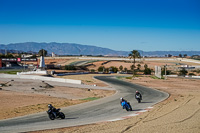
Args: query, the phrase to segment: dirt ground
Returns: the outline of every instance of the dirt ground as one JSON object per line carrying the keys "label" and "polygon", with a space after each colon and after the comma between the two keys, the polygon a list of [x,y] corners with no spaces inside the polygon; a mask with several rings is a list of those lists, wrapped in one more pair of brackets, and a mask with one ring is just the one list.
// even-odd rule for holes
{"label": "dirt ground", "polygon": [[33,132],[34,133],[72,133],[70,132],[77,133],[131,133],[135,132],[140,133],[175,133],[179,132],[184,133],[196,133],[200,132],[200,84],[199,79],[170,78],[166,79],[167,80],[161,79],[154,79],[148,76],[146,77],[140,77],[128,80],[127,81],[146,86],[167,92],[170,94],[170,97],[166,100],[156,105],[150,110],[148,112],[142,113],[137,116],[132,117],[128,119],[112,122],[99,123],[95,124],[66,128],[50,130]]}
{"label": "dirt ground", "polygon": [[[144,70],[144,65],[147,64],[150,69],[154,70],[155,68],[155,66],[161,66],[163,69],[166,64],[168,70],[175,70],[175,72],[173,71],[171,72],[177,73],[178,69],[178,67],[181,67],[181,65],[190,65],[188,66],[195,65],[199,65],[198,63],[186,62],[178,60],[170,60],[174,58],[169,58],[169,60],[151,60],[146,60],[142,58],[140,61],[136,61],[135,67],[136,65],[136,68],[139,63],[141,65],[140,69],[143,70]],[[102,66],[103,66],[106,68],[108,68],[112,66],[119,68],[122,64],[124,70],[124,68],[127,68],[129,70],[130,70],[133,63],[132,61],[112,61],[103,60],[99,61],[96,61],[88,63],[88,67],[87,67],[89,71],[94,70],[97,72],[99,67]],[[48,65],[62,66],[69,65],[72,63],[80,61],[83,61],[83,59],[79,59],[67,57],[46,57],[45,60],[45,64]],[[53,69],[49,69],[48,72],[54,71],[59,73],[60,72],[75,72],[77,71],[84,72],[84,70],[78,70],[74,71],[70,70],[63,70]],[[32,64],[37,65],[39,61],[39,59],[38,58],[38,62],[26,62],[26,64]],[[200,75],[200,73],[196,73],[192,72],[196,75]],[[189,70],[188,70],[189,72],[191,71]]]}
{"label": "dirt ground", "polygon": [[[147,64],[148,68],[153,69],[151,70],[155,70],[155,66],[161,66],[159,67],[164,68],[165,65],[167,65],[167,70],[171,70],[173,72],[178,74],[178,67],[181,67],[181,65],[186,65],[190,66],[195,65],[200,65],[196,63],[195,63],[179,61],[175,61],[171,60],[167,61],[153,61],[143,60],[145,61],[141,60],[143,61],[136,61],[136,63],[135,65],[137,69],[138,66],[137,65],[140,64],[141,65],[140,70],[144,70],[144,65]],[[101,66],[105,66],[103,67],[108,68],[112,66],[119,68],[122,64],[124,70],[124,68],[127,68],[129,70],[130,70],[132,65],[133,65],[133,63],[129,61],[124,62],[124,61],[96,61],[98,62],[94,62],[91,64],[93,65],[86,67],[90,70],[94,69],[97,73],[99,67]],[[196,75],[200,75],[200,73],[193,72],[192,70],[188,70],[188,75],[191,71],[192,72]]]}
{"label": "dirt ground", "polygon": [[[87,125],[75,127],[66,128],[42,131],[37,131],[33,133],[37,133],[106,133],[134,133],[132,132],[141,133],[175,133],[179,132],[184,133],[200,133],[200,79],[169,78],[165,80],[163,79],[154,79],[149,76],[145,76],[132,79],[122,79],[134,83],[164,91],[169,93],[170,97],[166,100],[153,106],[153,109],[149,110],[149,111],[125,120]],[[112,91],[107,95],[107,90],[106,92],[94,90],[88,92],[88,89],[69,88],[57,87],[51,88],[39,87],[41,86],[45,86],[44,83],[39,84],[32,89],[30,87],[26,89],[20,90],[14,91],[8,87],[19,86],[15,88],[19,88],[20,84],[15,83],[15,85],[4,87],[0,87],[4,89],[0,91],[0,101],[1,103],[0,110],[5,110],[0,112],[0,119],[10,118],[13,117],[47,110],[47,104],[51,103],[57,107],[63,107],[84,102],[87,100],[80,100],[89,97],[102,97],[112,95],[114,92]],[[108,85],[91,77],[95,76],[90,74],[86,75],[73,75],[63,76],[59,78],[80,79],[85,84],[91,85],[104,86],[108,87]],[[163,62],[159,61],[146,61],[140,64],[142,65],[146,64],[153,69],[155,65],[165,65],[166,63],[169,65],[176,65],[177,62],[169,61],[168,62],[164,61]],[[104,63],[105,67],[114,66],[118,67],[121,65],[130,69],[130,65],[133,63],[125,63],[112,61],[105,64]],[[104,61],[99,62],[94,62],[90,69],[97,69]],[[73,95],[76,90],[88,95],[86,97],[78,95]],[[61,59],[59,64],[67,64],[73,61],[69,60],[63,61],[63,63]],[[56,94],[54,90],[59,90],[60,93]],[[68,88],[72,93],[68,94],[67,91]],[[192,65],[185,62],[179,62],[185,64]],[[54,62],[53,60],[50,62]]]}
{"label": "dirt ground", "polygon": [[97,76],[106,76],[104,75],[109,76],[109,74],[84,74],[82,75],[74,75],[60,76],[56,76],[56,78],[60,78],[71,79],[81,80],[82,83],[86,85],[94,85],[104,87],[109,87],[107,84],[92,77]]}
{"label": "dirt ground", "polygon": [[[120,61],[111,61],[102,65],[102,63],[106,62],[108,61],[97,61],[99,62],[94,62],[92,66],[88,67],[89,69],[93,69],[97,70],[99,66],[105,66],[103,67],[107,68],[111,66],[112,66],[119,68],[122,64],[123,68],[128,68],[126,69],[130,70],[132,65],[133,65],[133,62],[127,61],[128,62]],[[144,69],[144,65],[147,64],[149,68],[154,69],[156,64],[158,66],[162,66],[166,65],[166,62],[156,62],[155,64],[155,61],[136,61],[136,62],[135,66],[136,64],[136,68],[139,63],[141,65],[141,69]],[[172,65],[174,66],[177,64],[170,62],[168,62],[168,65]]]}
{"label": "dirt ground", "polygon": [[1,81],[1,78],[0,80],[0,84],[5,84],[3,87],[2,85],[2,90],[0,90],[0,100],[1,104],[0,109],[0,119],[12,118],[13,117],[25,115],[39,112],[48,110],[47,105],[51,103],[51,104],[57,108],[64,107],[89,101],[92,99],[96,99],[104,97],[109,96],[115,93],[115,91],[106,90],[90,89],[72,88],[70,87],[52,86],[50,84],[40,81],[42,82],[37,83],[33,82],[15,81],[10,81],[10,82],[6,84],[7,81]]}

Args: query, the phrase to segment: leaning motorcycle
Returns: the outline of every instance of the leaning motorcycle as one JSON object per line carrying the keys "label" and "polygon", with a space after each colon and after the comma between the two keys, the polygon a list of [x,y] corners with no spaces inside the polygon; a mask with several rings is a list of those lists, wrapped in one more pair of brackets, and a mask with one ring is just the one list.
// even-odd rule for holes
{"label": "leaning motorcycle", "polygon": [[50,119],[53,120],[57,118],[65,119],[65,114],[62,112],[60,112],[60,108],[59,110],[58,108],[56,112],[51,110],[50,108],[47,112],[47,114],[48,114]]}
{"label": "leaning motorcycle", "polygon": [[124,110],[125,109],[128,111],[132,111],[132,108],[129,102],[123,101],[121,104]]}

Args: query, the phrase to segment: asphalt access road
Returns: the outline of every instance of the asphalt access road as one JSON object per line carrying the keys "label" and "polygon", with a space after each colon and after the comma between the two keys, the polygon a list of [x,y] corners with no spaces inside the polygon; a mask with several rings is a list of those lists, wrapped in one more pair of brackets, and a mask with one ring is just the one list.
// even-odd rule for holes
{"label": "asphalt access road", "polygon": [[[52,121],[48,117],[47,113],[43,112],[26,116],[9,119],[0,121],[0,132],[3,133],[24,132],[31,131],[49,129],[57,128],[74,126],[93,123],[106,121],[115,119],[119,118],[133,114],[138,111],[145,109],[167,98],[169,95],[166,93],[145,87],[137,85],[117,79],[115,77],[105,76],[100,77],[94,77],[96,78],[105,82],[106,82],[117,90],[117,93],[112,96],[93,101],[85,103],[64,108],[60,110],[65,113],[66,119],[62,120],[58,119]],[[130,102],[131,106],[132,104],[133,111],[128,112],[120,106],[120,97],[123,97]],[[142,93],[143,97],[142,103],[138,103],[134,97],[136,89]]]}

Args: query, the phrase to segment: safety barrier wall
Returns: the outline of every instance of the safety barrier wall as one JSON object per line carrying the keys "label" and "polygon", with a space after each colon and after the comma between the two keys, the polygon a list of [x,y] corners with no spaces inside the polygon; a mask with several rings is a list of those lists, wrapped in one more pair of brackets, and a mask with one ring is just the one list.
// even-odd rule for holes
{"label": "safety barrier wall", "polygon": [[47,71],[29,71],[27,72],[17,72],[17,75],[21,75],[30,74],[47,74]]}
{"label": "safety barrier wall", "polygon": [[68,83],[77,84],[81,84],[81,80],[67,79],[59,78],[45,77],[41,76],[27,75],[18,75],[4,74],[0,74],[0,78],[12,78],[27,79],[39,80],[52,81],[59,82]]}
{"label": "safety barrier wall", "polygon": [[[185,77],[187,77],[187,78],[200,78],[200,76],[189,76],[187,75]],[[179,77],[178,75],[166,75],[167,77]],[[180,76],[181,77],[181,76]],[[182,77],[183,77],[183,76]]]}
{"label": "safety barrier wall", "polygon": [[168,77],[178,77],[178,75],[165,75]]}
{"label": "safety barrier wall", "polygon": [[200,76],[186,76],[184,77],[196,78],[200,78]]}

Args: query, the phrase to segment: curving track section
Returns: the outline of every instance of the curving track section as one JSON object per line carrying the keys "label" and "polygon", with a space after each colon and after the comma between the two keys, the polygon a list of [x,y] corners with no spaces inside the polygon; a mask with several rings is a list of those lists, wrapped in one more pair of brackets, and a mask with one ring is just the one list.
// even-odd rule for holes
{"label": "curving track section", "polygon": [[[115,120],[122,117],[130,116],[137,112],[153,105],[165,99],[169,96],[167,93],[162,92],[152,89],[116,79],[115,77],[105,76],[99,77],[94,77],[105,82],[117,90],[117,92],[115,95],[90,102],[72,106],[64,108],[63,107],[61,111],[65,113],[67,119],[61,120],[57,120],[51,121],[48,117],[46,112],[43,112],[26,116],[9,119],[0,121],[0,132],[3,133],[22,132],[40,130],[57,128],[74,126],[93,123],[106,121]],[[127,113],[120,105],[119,97],[123,97],[129,101],[132,105],[133,111]],[[134,97],[135,91],[138,90],[142,93],[143,97],[142,103],[138,104]]]}

